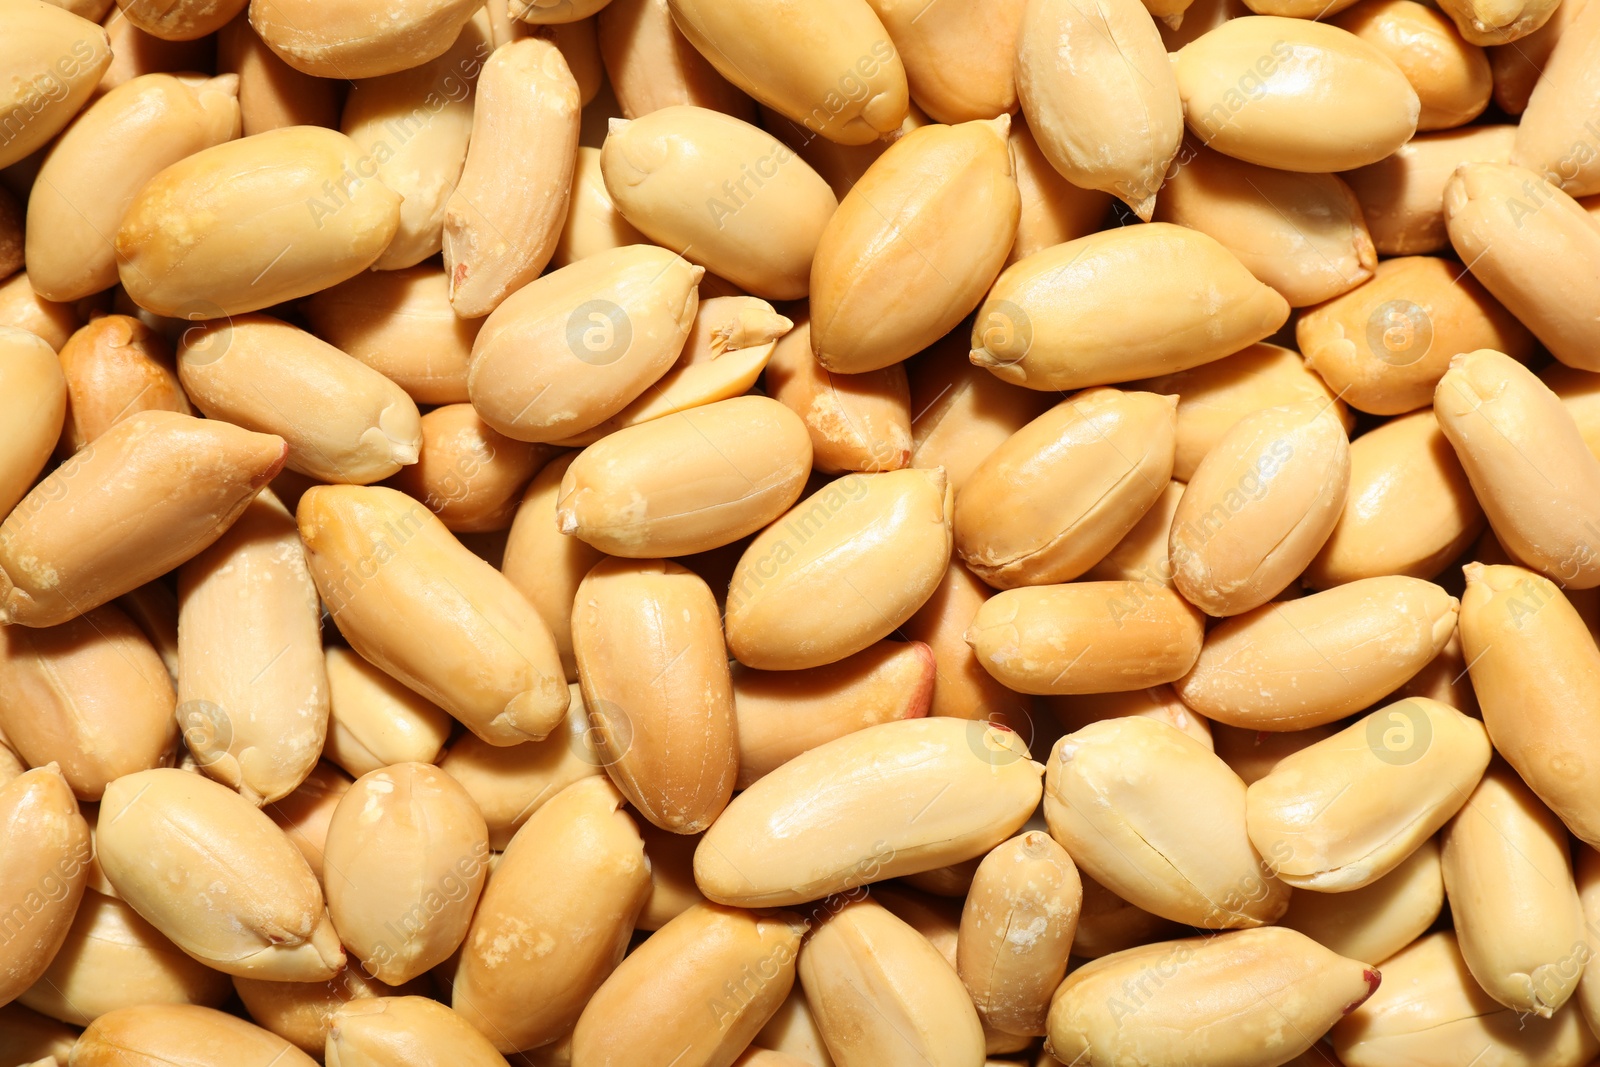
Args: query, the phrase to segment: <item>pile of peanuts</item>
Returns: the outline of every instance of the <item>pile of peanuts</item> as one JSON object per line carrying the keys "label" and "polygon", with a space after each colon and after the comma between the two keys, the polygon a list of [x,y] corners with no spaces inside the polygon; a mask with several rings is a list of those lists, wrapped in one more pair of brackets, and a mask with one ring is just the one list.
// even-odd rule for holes
{"label": "pile of peanuts", "polygon": [[0,1067],[1589,1067],[1600,1055],[1600,0],[577,0],[0,0]]}

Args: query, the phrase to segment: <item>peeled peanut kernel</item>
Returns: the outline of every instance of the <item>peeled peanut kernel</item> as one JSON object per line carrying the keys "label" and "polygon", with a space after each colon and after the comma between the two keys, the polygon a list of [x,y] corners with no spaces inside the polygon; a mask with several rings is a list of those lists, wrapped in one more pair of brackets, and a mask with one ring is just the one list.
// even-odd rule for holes
{"label": "peeled peanut kernel", "polygon": [[[322,859],[328,825],[339,800],[352,784],[351,778],[330,762],[319,762],[295,791],[263,809],[303,856],[320,883],[325,883],[327,875]],[[106,889],[115,890],[107,881]]]}
{"label": "peeled peanut kernel", "polygon": [[727,545],[764,527],[795,503],[810,472],[811,443],[799,418],[777,400],[748,395],[685,410],[613,433],[585,449],[565,470],[555,515],[561,531],[612,555],[639,558],[687,555]]}
{"label": "peeled peanut kernel", "polygon": [[931,651],[919,642],[883,641],[837,663],[800,671],[756,671],[740,667],[732,675],[740,757],[737,788],[742,789],[796,756],[835,738],[879,723],[926,716],[936,671]]}
{"label": "peeled peanut kernel", "polygon": [[[863,373],[907,359],[945,335],[980,303],[1002,269],[1012,242],[1021,205],[1007,145],[1009,117],[919,128],[896,140],[865,172],[823,227],[811,265],[809,289],[812,351],[823,366],[836,373]],[[895,298],[908,290],[924,294],[916,303]]]}
{"label": "peeled peanut kernel", "polygon": [[425,995],[354,999],[332,1013],[325,1045],[326,1061],[336,1067],[441,1067],[447,1064],[463,1067],[499,1067],[507,1062],[497,1053],[492,1043],[458,1013]]}
{"label": "peeled peanut kernel", "polygon": [[1556,394],[1573,417],[1590,451],[1600,457],[1600,422],[1596,417],[1600,410],[1600,377],[1591,372],[1577,370],[1560,363],[1552,363],[1539,371],[1539,379]]}
{"label": "peeled peanut kernel", "polygon": [[975,468],[1007,438],[1052,405],[1050,395],[1007,383],[970,362],[968,332],[959,328],[905,365],[912,390],[910,397],[912,448],[911,465],[925,470],[943,466],[954,490],[959,492]]}
{"label": "peeled peanut kernel", "polygon": [[49,458],[63,429],[68,393],[62,365],[48,341],[28,331],[0,325],[0,517],[4,517],[25,496]]}
{"label": "peeled peanut kernel", "polygon": [[1035,0],[1024,11],[1017,43],[1016,88],[1040,149],[1064,178],[1076,186],[1110,193],[1125,202],[1141,219],[1149,220],[1158,188],[1178,151],[1183,131],[1182,105],[1172,67],[1149,10],[1136,0],[1118,0],[1098,6],[1092,13],[1062,0]]}
{"label": "peeled peanut kernel", "polygon": [[732,686],[715,600],[704,580],[673,561],[611,559],[598,564],[578,586],[573,612],[573,640],[583,697],[595,732],[596,748],[611,778],[645,818],[661,828],[685,834],[702,832],[716,820],[730,798],[738,767],[737,729]]}
{"label": "peeled peanut kernel", "polygon": [[1582,618],[1555,584],[1520,566],[1469,564],[1465,567],[1467,586],[1461,602],[1461,644],[1493,746],[1578,839],[1593,847],[1600,842],[1600,800],[1592,785],[1590,739],[1600,734],[1600,722],[1593,713],[1595,694],[1600,693],[1600,652]]}
{"label": "peeled peanut kernel", "polygon": [[[80,813],[72,792],[54,763],[24,772],[0,787],[0,827],[4,828],[8,861],[0,871],[0,902],[12,918],[14,933],[0,949],[0,999],[8,1003],[39,980],[70,933],[73,918],[83,896],[93,849],[89,827]],[[12,1020],[0,1018],[7,1033],[16,1025]]]}
{"label": "peeled peanut kernel", "polygon": [[1229,619],[1209,631],[1193,668],[1173,686],[1184,702],[1212,720],[1256,730],[1296,730],[1331,723],[1381,700],[1435,658],[1455,631],[1458,601],[1433,583],[1397,575],[1359,580],[1286,603],[1270,603]]}
{"label": "peeled peanut kernel", "polygon": [[1090,580],[1107,581],[1153,581],[1170,586],[1173,580],[1168,548],[1172,523],[1184,486],[1179,481],[1171,481],[1148,511],[1098,563],[1085,572],[1084,577]]}
{"label": "peeled peanut kernel", "polygon": [[1170,482],[1175,442],[1175,398],[1109,389],[1090,389],[1065,400],[1014,433],[976,468],[956,498],[954,526],[955,549],[977,576],[1000,588],[1063,582],[1077,578],[1107,554],[1152,507]]}
{"label": "peeled peanut kernel", "polygon": [[[1087,1067],[1105,1067],[1124,1062],[1172,1062],[1183,1056],[1200,1056],[1245,1067],[1266,1067],[1307,1050],[1320,1034],[1367,999],[1381,985],[1378,971],[1367,964],[1332,953],[1292,930],[1266,928],[1147,945],[1093,961],[1074,973],[1057,993],[1051,1008],[1048,1049],[1065,1063],[1076,1059]],[[1131,1008],[1126,999],[1141,980],[1152,989]]]}
{"label": "peeled peanut kernel", "polygon": [[234,139],[239,133],[238,79],[227,75],[192,85],[167,74],[152,74],[134,79],[97,99],[51,149],[27,204],[27,262],[34,288],[49,299],[68,302],[114,286],[118,278],[116,248],[108,241],[143,186],[165,168],[199,151]]}
{"label": "peeled peanut kernel", "polygon": [[937,896],[899,883],[882,883],[872,889],[870,898],[923,937],[950,967],[955,967],[961,920],[961,907],[955,899]]}
{"label": "peeled peanut kernel", "polygon": [[453,953],[465,937],[487,873],[489,848],[486,823],[468,793],[445,772],[424,763],[400,763],[363,774],[341,798],[330,823],[324,850],[324,866],[337,873],[326,882],[329,913],[342,941],[367,975],[391,986],[419,977]]}
{"label": "peeled peanut kernel", "polygon": [[1536,30],[1506,45],[1492,45],[1487,48],[1494,80],[1494,101],[1508,115],[1519,116],[1525,113],[1533,90],[1567,26],[1574,23],[1584,3],[1557,5],[1547,20]]}
{"label": "peeled peanut kernel", "polygon": [[983,667],[1003,685],[1015,691],[1042,695],[1111,692],[1139,689],[1177,680],[1192,668],[1201,648],[1203,625],[1201,614],[1169,587],[1153,581],[1085,581],[1056,585],[1024,586],[1003,591],[982,603],[965,636]]}
{"label": "peeled peanut kernel", "polygon": [[274,52],[296,69],[315,76],[342,79],[370,78],[413,68],[444,53],[481,5],[474,0],[406,0],[389,6],[381,19],[375,19],[369,8],[349,0],[251,0],[250,23]]}
{"label": "peeled peanut kernel", "polygon": [[[1562,362],[1586,370],[1600,369],[1595,353],[1600,342],[1600,326],[1581,309],[1593,305],[1600,261],[1600,228],[1575,200],[1532,172],[1506,163],[1468,163],[1457,169],[1445,187],[1444,214],[1452,245],[1476,278]],[[1551,262],[1564,264],[1559,272],[1546,269]]]}
{"label": "peeled peanut kernel", "polygon": [[584,1008],[572,1036],[573,1063],[635,1063],[670,1047],[685,1065],[731,1063],[775,1013],[793,986],[802,927],[798,917],[784,913],[761,913],[698,903],[656,931],[615,969]]}
{"label": "peeled peanut kernel", "polygon": [[773,136],[741,120],[704,108],[673,105],[630,120],[615,121],[601,151],[600,164],[607,192],[624,218],[654,241],[689,258],[755,296],[782,301],[805,297],[817,243],[839,203],[821,177]]}
{"label": "peeled peanut kernel", "polygon": [[397,987],[390,987],[367,976],[361,967],[348,967],[333,978],[321,983],[287,983],[235,977],[233,987],[251,1017],[260,1025],[315,1057],[323,1054],[334,1011],[351,1000],[391,996],[420,995],[432,988],[425,978]]}
{"label": "peeled peanut kernel", "polygon": [[107,33],[92,21],[43,0],[5,0],[1,13],[8,29],[0,56],[0,68],[9,72],[4,91],[0,96],[0,112],[9,122],[5,144],[0,144],[0,169],[26,158],[54,138],[86,104],[112,58]]}
{"label": "peeled peanut kernel", "polygon": [[564,474],[579,453],[569,453],[548,463],[531,481],[517,509],[506,544],[502,572],[534,608],[552,634],[567,678],[574,681],[577,677],[572,645],[571,622],[576,589],[586,574],[606,556],[583,540],[562,533],[555,514]]}
{"label": "peeled peanut kernel", "polygon": [[[773,8],[762,0],[669,0],[669,8],[678,30],[723,77],[756,100],[816,134],[843,145],[865,145],[894,131],[905,118],[909,101],[906,71],[888,33],[866,0],[829,0],[798,10]],[[807,40],[806,49],[791,48],[793,40]],[[780,9],[788,17],[774,17]]]}
{"label": "peeled peanut kernel", "polygon": [[168,410],[193,415],[193,409],[178,379],[172,350],[165,340],[138,319],[121,315],[107,315],[95,319],[74,333],[60,351],[60,366],[67,378],[68,411],[62,437],[62,452],[76,451],[109,429],[116,421],[142,410]]}
{"label": "peeled peanut kernel", "polygon": [[647,243],[648,239],[622,216],[605,185],[601,165],[601,149],[581,145],[578,149],[565,221],[552,254],[551,263],[558,268],[603,251],[631,244]]}
{"label": "peeled peanut kernel", "polygon": [[468,320],[488,315],[513,294],[537,278],[551,257],[567,211],[576,157],[580,108],[577,84],[560,51],[549,41],[530,37],[500,46],[484,63],[474,99],[471,136],[462,172],[444,207],[442,245],[452,305],[459,316]]}
{"label": "peeled peanut kernel", "polygon": [[1534,342],[1527,329],[1457,263],[1437,257],[1391,258],[1379,264],[1371,281],[1305,312],[1296,325],[1296,339],[1307,364],[1351,407],[1374,414],[1397,415],[1429,405],[1438,382],[1456,355],[1490,347],[1523,362],[1532,357]]}
{"label": "peeled peanut kernel", "polygon": [[85,801],[99,800],[107,785],[123,775],[170,763],[177,730],[173,716],[176,703],[174,691],[151,644],[121,610],[108,604],[54,627],[0,627],[0,722],[9,744],[32,768],[54,763],[75,794]]}
{"label": "peeled peanut kernel", "polygon": [[1579,590],[1600,585],[1600,556],[1594,547],[1600,523],[1600,463],[1586,447],[1574,419],[1556,395],[1530,371],[1501,352],[1482,350],[1456,357],[1436,389],[1434,412],[1445,437],[1450,441],[1497,537],[1515,557]]}
{"label": "peeled peanut kernel", "polygon": [[473,21],[441,56],[414,68],[354,83],[343,109],[339,128],[376,164],[375,178],[402,196],[399,226],[395,236],[373,267],[384,271],[414,266],[441,251],[446,204],[461,177],[473,123],[473,95],[477,77],[491,51],[484,28]]}
{"label": "peeled peanut kernel", "polygon": [[315,294],[306,302],[306,312],[313,334],[377,371],[405,390],[419,404],[447,404],[467,401],[468,358],[482,321],[458,319],[449,303],[447,276],[440,269],[426,265],[397,270],[369,271]]}
{"label": "peeled peanut kernel", "polygon": [[1378,259],[1354,194],[1336,175],[1302,174],[1256,166],[1194,144],[1187,160],[1162,188],[1152,217],[1205,232],[1231,251],[1256,278],[1283,295],[1293,308],[1316,304],[1353,288],[1370,278]]}
{"label": "peeled peanut kernel", "polygon": [[1082,189],[1070,183],[1055,169],[1021,116],[1015,115],[1008,136],[1021,206],[1015,241],[1007,257],[1006,266],[1055,244],[1077,239],[1096,231],[1107,216],[1112,196],[1098,190]]}
{"label": "peeled peanut kernel", "polygon": [[1338,893],[1297,892],[1292,895],[1288,909],[1278,924],[1298,931],[1346,958],[1381,964],[1424,934],[1438,917],[1445,898],[1439,846],[1431,837],[1391,872],[1362,889]]}
{"label": "peeled peanut kernel", "polygon": [[205,148],[163,169],[137,192],[115,235],[118,271],[125,290],[141,307],[160,315],[189,319],[211,319],[252,311],[311,294],[362,272],[374,263],[388,245],[399,224],[400,196],[373,177],[375,164],[344,134],[317,127],[290,127]]}
{"label": "peeled peanut kernel", "polygon": [[130,22],[146,32],[162,39],[180,41],[202,38],[220,29],[246,8],[249,0],[116,0],[120,13]]}
{"label": "peeled peanut kernel", "polygon": [[561,440],[590,429],[622,411],[668,371],[680,355],[696,315],[698,284],[705,271],[658,247],[631,244],[592,256],[529,282],[498,307],[483,326],[473,346],[467,389],[474,406],[489,425],[513,439],[540,442]]}
{"label": "peeled peanut kernel", "polygon": [[107,1012],[140,1004],[171,1003],[217,1007],[227,1000],[232,990],[227,976],[210,969],[185,954],[123,902],[94,892],[85,892],[66,940],[37,983],[19,997],[19,1001],[47,1015],[85,1027]]}
{"label": "peeled peanut kernel", "polygon": [[126,19],[113,20],[108,29],[112,39],[113,63],[100,83],[103,91],[138,74],[204,68],[209,58],[209,46],[214,44],[218,74],[231,73],[239,77],[238,97],[242,132],[245,137],[290,126],[310,125],[338,129],[342,99],[340,81],[309,75],[289,65],[260,38],[246,16],[239,16],[218,31],[214,41],[203,38],[195,42],[167,42],[139,31]]}
{"label": "peeled peanut kernel", "polygon": [[933,657],[935,674],[929,714],[985,721],[1024,730],[1030,721],[1032,699],[1006,688],[984,666],[965,636],[979,608],[994,592],[958,560],[953,559],[932,595],[901,628],[908,640],[926,643]]}
{"label": "peeled peanut kernel", "polygon": [[506,578],[468,550],[421,504],[394,490],[378,487],[318,486],[304,494],[296,512],[312,575],[340,630],[360,654],[438,705],[491,744],[508,745],[545,738],[560,723],[570,701],[552,636],[540,617]]}
{"label": "peeled peanut kernel", "polygon": [[1026,4],[1025,0],[1007,0],[997,4],[967,3],[952,4],[936,10],[922,6],[918,0],[869,0],[890,34],[905,66],[912,99],[936,122],[952,123],[990,118],[1016,110],[1017,102],[1014,67],[1017,41]]}
{"label": "peeled peanut kernel", "polygon": [[874,725],[811,749],[761,778],[731,802],[701,841],[695,857],[695,880],[708,899],[743,907],[787,906],[817,899],[886,878],[937,868],[981,855],[1019,829],[1038,804],[1041,771],[1015,733],[979,722],[945,718],[919,718]]}
{"label": "peeled peanut kernel", "polygon": [[1445,15],[1411,0],[1367,0],[1332,18],[1331,23],[1354,34],[1387,55],[1398,65],[1419,97],[1421,107],[1417,128],[1421,132],[1462,126],[1477,117],[1488,105],[1493,84],[1488,58],[1478,46],[1463,39]]}
{"label": "peeled peanut kernel", "polygon": [[1320,400],[1330,404],[1348,431],[1354,428],[1354,418],[1341,398],[1292,350],[1268,343],[1256,343],[1224,358],[1186,370],[1127,384],[1126,388],[1178,397],[1173,479],[1187,483],[1208,451],[1244,416],[1260,410],[1308,400]]}
{"label": "peeled peanut kernel", "polygon": [[1195,136],[1217,151],[1263,166],[1314,173],[1352,169],[1378,161],[1401,147],[1417,129],[1421,104],[1402,71],[1384,52],[1344,29],[1309,19],[1256,15],[1231,19],[1180,49],[1173,65],[1188,127]]}
{"label": "peeled peanut kernel", "polygon": [[345,954],[326,912],[323,894],[304,858],[280,829],[248,802],[220,784],[180,769],[146,770],[120,778],[107,789],[96,834],[99,861],[119,895],[144,918],[187,953],[223,973],[291,981],[319,981],[332,977],[345,962]]}
{"label": "peeled peanut kernel", "polygon": [[435,762],[466,789],[486,819],[491,849],[503,852],[519,828],[536,811],[567,786],[582,779],[605,774],[604,761],[593,744],[599,735],[590,724],[578,686],[572,685],[572,700],[564,727],[542,741],[506,747],[493,746],[470,734],[463,735]]}
{"label": "peeled peanut kernel", "polygon": [[282,466],[287,449],[281,438],[172,412],[146,411],[122,420],[43,479],[0,524],[0,622],[43,627],[63,622],[157,578],[216,541]]}
{"label": "peeled peanut kernel", "polygon": [[400,469],[389,481],[389,485],[423,502],[451,530],[460,533],[500,531],[510,527],[525,487],[555,449],[510,439],[487,425],[469,403],[440,406],[420,417],[420,447],[416,462]]}
{"label": "peeled peanut kernel", "polygon": [[1460,809],[1488,765],[1490,748],[1482,725],[1446,705],[1415,696],[1378,709],[1337,733],[1280,760],[1270,773],[1248,786],[1247,817],[1251,842],[1271,861],[1278,878],[1298,888],[1334,893],[1361,888],[1388,874]]}
{"label": "peeled peanut kernel", "polygon": [[983,1030],[972,1002],[953,968],[921,934],[872,899],[855,899],[829,914],[799,953],[799,978],[836,1067],[866,1067],[873,1064],[923,1063],[935,1067],[977,1063],[984,1046]]}
{"label": "peeled peanut kernel", "polygon": [[1177,936],[1183,929],[1177,924],[1151,914],[1121,899],[1088,876],[1080,873],[1083,890],[1083,903],[1072,948],[1073,955],[1088,959],[1094,959],[1140,945]]}
{"label": "peeled peanut kernel", "polygon": [[200,1067],[224,1067],[228,1064],[274,1064],[280,1067],[315,1067],[316,1061],[281,1037],[237,1017],[212,1008],[192,1005],[143,1004],[122,1008],[99,1017],[85,1030],[72,1050],[72,1059],[82,1067],[149,1067],[178,1063]]}
{"label": "peeled peanut kernel", "polygon": [[1451,246],[1444,219],[1443,190],[1457,166],[1469,162],[1508,162],[1516,127],[1506,125],[1476,125],[1417,135],[1388,158],[1341,175],[1357,197],[1375,247],[1383,256],[1405,256],[1444,251]]}
{"label": "peeled peanut kernel", "polygon": [[1326,543],[1301,578],[1306,584],[1317,589],[1392,574],[1432,580],[1484,530],[1484,515],[1460,463],[1429,408],[1398,417],[1352,441],[1350,487],[1340,519]]}
{"label": "peeled peanut kernel", "polygon": [[1283,591],[1308,565],[1327,540],[1342,511],[1347,492],[1350,466],[1348,437],[1336,410],[1327,401],[1305,401],[1258,411],[1238,421],[1202,460],[1187,484],[1174,516],[1169,548],[1177,591],[1210,615],[1232,616],[1262,605]]}
{"label": "peeled peanut kernel", "polygon": [[623,796],[603,777],[590,777],[568,786],[538,808],[512,839],[492,877],[465,937],[451,1005],[504,1051],[546,1043],[571,1030],[585,1004],[620,962],[637,914],[650,890],[650,867],[634,820],[622,810]]}
{"label": "peeled peanut kernel", "polygon": [[685,105],[714,109],[748,122],[755,118],[755,103],[721,76],[674,24],[667,0],[610,0],[596,16],[598,43],[607,79],[616,96],[623,118],[636,118],[665,107]]}
{"label": "peeled peanut kernel", "polygon": [[[1564,21],[1558,42],[1548,55],[1548,62],[1532,88],[1517,128],[1510,161],[1544,176],[1574,197],[1588,197],[1600,192],[1600,168],[1596,164],[1592,129],[1585,120],[1600,99],[1600,82],[1595,69],[1600,56],[1600,13],[1588,9],[1586,3],[1572,5],[1568,12],[1557,6],[1551,19]],[[1554,5],[1530,4],[1530,8],[1547,10]]]}
{"label": "peeled peanut kernel", "polygon": [[262,315],[246,315],[196,326],[186,332],[178,354],[178,374],[187,394],[207,416],[259,431],[280,434],[289,445],[286,467],[323,482],[366,484],[385,478],[417,460],[422,434],[416,405],[402,389],[368,366],[290,324]]}
{"label": "peeled peanut kernel", "polygon": [[1046,834],[1032,830],[996,847],[980,864],[962,912],[956,966],[986,1025],[1006,1033],[1034,1035],[1045,1029],[1050,999],[1065,973],[1083,894],[1076,868],[1066,851]]}
{"label": "peeled peanut kernel", "polygon": [[789,334],[794,324],[765,301],[742,295],[709,296],[698,304],[690,332],[677,361],[639,397],[614,416],[580,434],[554,442],[561,447],[581,447],[593,443],[614,430],[634,426],[689,409],[741,396],[751,389],[776,351],[776,342]]}
{"label": "peeled peanut kernel", "polygon": [[262,492],[221,539],[179,569],[179,630],[178,719],[187,749],[205,772],[259,806],[290,794],[310,772],[322,752],[328,724],[329,690],[321,644],[320,605],[293,517],[269,491]]}
{"label": "peeled peanut kernel", "polygon": [[1550,18],[1559,1],[1542,0],[1446,0],[1440,6],[1452,19],[1462,36],[1469,42],[1479,45],[1499,45],[1516,41],[1535,31]]}
{"label": "peeled peanut kernel", "polygon": [[1289,888],[1274,876],[1245,833],[1246,787],[1222,760],[1199,743],[1168,724],[1144,717],[1126,717],[1096,722],[1060,740],[1050,756],[1045,789],[1045,817],[1051,833],[1085,874],[1134,905],[1167,919],[1211,929],[1254,927],[1274,922],[1288,905]]}
{"label": "peeled peanut kernel", "polygon": [[406,762],[436,763],[451,732],[452,720],[443,711],[349,649],[330,645],[325,651],[329,723],[323,756],[357,777],[383,767]]}
{"label": "peeled peanut kernel", "polygon": [[927,601],[946,572],[951,550],[951,495],[942,471],[903,470],[843,476],[801,501],[757,535],[741,555],[730,582],[725,620],[728,648],[739,662],[758,669],[797,669],[835,662],[889,635]]}
{"label": "peeled peanut kernel", "polygon": [[[1319,20],[1338,13],[1351,6],[1357,0],[1240,0],[1230,0],[1230,2],[1214,6],[1202,3],[1191,4],[1199,18],[1185,18],[1177,28],[1185,33],[1167,33],[1169,43],[1187,43],[1195,37],[1214,28],[1227,18],[1242,15],[1248,10],[1257,14]],[[1292,1065],[1299,1067],[1299,1060],[1291,1060]],[[1191,29],[1191,22],[1202,23]]]}
{"label": "peeled peanut kernel", "polygon": [[32,287],[26,270],[22,270],[0,283],[0,327],[17,328],[37,335],[58,352],[81,323],[73,306],[44,300]]}
{"label": "peeled peanut kernel", "polygon": [[911,464],[912,432],[909,387],[906,370],[900,363],[861,373],[837,374],[822,365],[812,352],[809,314],[798,313],[795,327],[776,342],[764,373],[764,384],[770,396],[795,412],[802,419],[811,439],[815,469],[827,472],[899,470]]}
{"label": "peeled peanut kernel", "polygon": [[1530,1049],[1543,1062],[1580,1067],[1600,1051],[1600,1044],[1586,1026],[1575,1004],[1569,1004],[1548,1021],[1500,1005],[1479,987],[1465,965],[1454,934],[1446,931],[1422,937],[1383,963],[1383,983],[1378,992],[1335,1026],[1330,1037],[1341,1062],[1349,1067],[1389,1067],[1401,1063],[1446,1067],[1477,1056],[1490,1062],[1526,1063]]}
{"label": "peeled peanut kernel", "polygon": [[1461,951],[1478,984],[1501,1004],[1548,1019],[1575,993],[1581,972],[1568,957],[1585,940],[1584,916],[1574,881],[1566,829],[1507,765],[1495,762],[1441,835],[1443,878]]}
{"label": "peeled peanut kernel", "polygon": [[1000,275],[974,317],[972,360],[1005,381],[1041,390],[1067,390],[1186,370],[1230,354],[1275,332],[1286,320],[1290,309],[1284,298],[1255,279],[1233,255],[1207,235],[1164,222],[1109,230],[1051,247],[1013,264]]}

